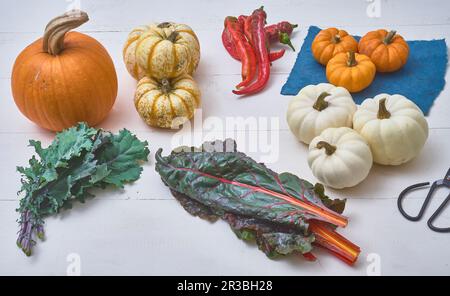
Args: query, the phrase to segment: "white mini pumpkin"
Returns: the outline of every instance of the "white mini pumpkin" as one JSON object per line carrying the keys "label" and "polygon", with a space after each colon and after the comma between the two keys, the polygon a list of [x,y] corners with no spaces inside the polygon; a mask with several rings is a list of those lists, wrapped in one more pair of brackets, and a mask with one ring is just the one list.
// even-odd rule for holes
{"label": "white mini pumpkin", "polygon": [[354,116],[353,121],[354,129],[364,137],[369,144],[373,155],[374,161],[379,164],[388,165],[398,165],[406,162],[418,155],[424,145],[428,135],[428,124],[421,110],[411,101],[404,96],[398,95],[379,94],[372,99],[366,99],[358,109]]}
{"label": "white mini pumpkin", "polygon": [[329,128],[325,130],[318,136],[313,139],[309,145],[308,162],[314,176],[325,185],[334,188],[338,189],[355,186],[366,178],[372,166],[373,161],[370,148],[366,141],[355,131],[345,126],[340,128]]}
{"label": "white mini pumpkin", "polygon": [[287,121],[291,131],[296,136],[299,141],[309,144],[313,138],[317,136],[325,129],[331,127],[352,127],[352,121],[353,115],[357,108],[350,93],[344,87],[337,87],[331,84],[325,83],[321,83],[317,85],[309,85],[305,87],[290,101],[287,112]]}

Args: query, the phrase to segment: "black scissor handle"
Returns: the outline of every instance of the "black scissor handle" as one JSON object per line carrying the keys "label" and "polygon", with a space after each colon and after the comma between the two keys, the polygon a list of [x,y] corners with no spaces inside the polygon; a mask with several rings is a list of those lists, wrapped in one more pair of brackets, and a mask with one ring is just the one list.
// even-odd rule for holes
{"label": "black scissor handle", "polygon": [[[431,186],[423,204],[417,216],[411,216],[406,213],[403,208],[402,202],[408,192],[410,191],[431,184],[428,182],[420,183],[412,185],[404,189],[400,194],[397,202],[398,208],[401,214],[407,219],[411,221],[418,221],[422,218],[425,211],[436,188],[442,186],[448,186],[448,184],[445,180],[441,180],[433,182]],[[432,215],[427,222],[428,227],[433,231],[443,233],[450,232],[450,227],[444,228],[437,227],[432,224],[440,215],[443,211],[450,200],[450,193],[447,197],[439,207]]]}
{"label": "black scissor handle", "polygon": [[447,197],[439,207],[433,214],[430,218],[427,223],[430,229],[437,232],[444,233],[450,232],[450,227],[444,228],[437,227],[433,225],[434,219],[435,221],[442,212],[450,200],[450,193]]}
{"label": "black scissor handle", "polygon": [[400,194],[397,201],[398,208],[401,214],[407,219],[411,221],[418,221],[421,219],[430,200],[433,192],[436,186],[436,182],[433,183],[423,204],[417,216],[411,216],[406,213],[403,208],[402,202],[408,192],[421,187],[426,186],[430,184],[429,182],[422,182],[424,183],[420,183],[412,185],[404,189]]}

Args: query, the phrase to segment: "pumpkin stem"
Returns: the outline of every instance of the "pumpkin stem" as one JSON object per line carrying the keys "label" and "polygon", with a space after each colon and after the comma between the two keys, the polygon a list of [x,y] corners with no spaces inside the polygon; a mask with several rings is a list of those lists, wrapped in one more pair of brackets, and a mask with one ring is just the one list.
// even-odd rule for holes
{"label": "pumpkin stem", "polygon": [[354,51],[350,51],[349,53],[348,51],[348,56],[347,65],[348,67],[352,67],[357,65],[357,62],[355,57],[355,53]]}
{"label": "pumpkin stem", "polygon": [[395,30],[391,30],[386,36],[383,41],[386,45],[391,43],[394,36],[395,36],[396,32]]}
{"label": "pumpkin stem", "polygon": [[391,117],[391,113],[387,110],[386,105],[386,98],[384,98],[379,101],[379,109],[377,114],[377,118],[380,119],[388,119]]}
{"label": "pumpkin stem", "polygon": [[322,92],[318,97],[316,101],[313,106],[313,108],[319,111],[321,111],[327,108],[329,104],[326,100],[325,102],[325,97],[330,96],[330,94],[326,92]]}
{"label": "pumpkin stem", "polygon": [[71,30],[80,26],[89,20],[88,16],[85,12],[78,10],[72,10],[51,20],[46,26],[43,38],[43,51],[55,56],[62,52],[64,49],[64,40],[65,34]]}
{"label": "pumpkin stem", "polygon": [[319,141],[316,146],[317,150],[318,149],[326,148],[325,149],[326,154],[330,156],[331,155],[335,152],[337,148],[335,148],[337,147],[332,145],[327,142],[323,141]]}
{"label": "pumpkin stem", "polygon": [[167,40],[171,41],[173,43],[175,42],[179,34],[177,31],[173,31],[167,38]]}
{"label": "pumpkin stem", "polygon": [[341,38],[339,34],[337,34],[332,37],[332,42],[335,44],[339,43],[341,40]]}
{"label": "pumpkin stem", "polygon": [[164,94],[168,94],[172,89],[172,88],[168,79],[162,79],[161,82],[161,90]]}
{"label": "pumpkin stem", "polygon": [[171,23],[169,22],[163,22],[161,23],[156,27],[161,28],[167,28],[171,26]]}

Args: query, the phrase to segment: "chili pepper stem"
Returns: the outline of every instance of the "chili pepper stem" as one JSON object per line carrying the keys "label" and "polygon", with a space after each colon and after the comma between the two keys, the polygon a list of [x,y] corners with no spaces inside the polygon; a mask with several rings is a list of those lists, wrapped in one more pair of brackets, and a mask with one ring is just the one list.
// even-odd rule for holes
{"label": "chili pepper stem", "polygon": [[281,43],[287,45],[295,52],[295,50],[294,46],[293,46],[289,36],[287,33],[281,33],[279,34],[280,42]]}

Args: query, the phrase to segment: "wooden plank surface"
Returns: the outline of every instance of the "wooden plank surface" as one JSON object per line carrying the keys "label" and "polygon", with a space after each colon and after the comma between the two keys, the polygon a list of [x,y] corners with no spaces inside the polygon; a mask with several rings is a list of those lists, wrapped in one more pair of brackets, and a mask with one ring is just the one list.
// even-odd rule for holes
{"label": "wooden plank surface", "polygon": [[[285,114],[289,98],[279,94],[297,55],[289,50],[283,59],[273,64],[271,82],[261,94],[245,99],[238,99],[231,94],[231,89],[240,79],[240,65],[229,57],[219,41],[224,16],[249,12],[260,5],[260,1],[181,1],[111,0],[81,1],[81,8],[89,13],[91,21],[80,29],[102,42],[113,58],[119,78],[119,94],[113,111],[100,127],[116,131],[126,127],[150,143],[151,157],[140,180],[121,191],[97,191],[97,198],[51,219],[46,222],[47,240],[37,245],[34,257],[26,258],[15,246],[17,227],[17,192],[20,186],[19,176],[15,171],[16,165],[25,165],[33,151],[27,145],[29,139],[39,139],[45,144],[51,143],[52,134],[36,127],[20,114],[13,101],[10,88],[11,69],[17,54],[28,44],[39,37],[47,21],[65,10],[71,2],[60,0],[16,0],[0,2],[0,50],[2,54],[0,61],[0,173],[0,275],[10,274],[63,275],[67,273],[68,257],[72,253],[80,255],[82,274],[195,275],[199,274],[232,275],[330,275],[335,274],[366,275],[374,254],[380,258],[381,274],[450,274],[450,254],[446,249],[450,242],[450,236],[431,232],[424,221],[417,223],[408,222],[400,216],[396,207],[396,197],[403,188],[414,183],[442,178],[450,163],[450,100],[450,89],[447,85],[436,101],[427,119],[430,126],[430,136],[421,154],[410,163],[397,167],[374,166],[368,178],[356,188],[341,190],[328,190],[331,196],[349,198],[345,215],[350,217],[350,226],[340,231],[364,249],[358,264],[350,268],[323,251],[318,252],[319,262],[310,263],[297,256],[274,261],[268,259],[253,245],[240,242],[224,222],[212,224],[189,216],[170,195],[154,170],[154,153],[161,146],[166,154],[178,144],[198,144],[207,139],[236,137],[240,149],[277,171],[288,171],[315,182],[306,162],[307,147],[296,141],[288,129]],[[202,59],[195,77],[203,92],[203,105],[193,124],[194,132],[183,133],[150,128],[141,121],[134,110],[133,97],[136,82],[128,75],[122,62],[121,49],[129,30],[137,25],[164,20],[173,20],[191,25],[197,31],[202,47]],[[370,18],[366,13],[369,2],[363,0],[333,1],[264,0],[270,23],[287,19],[301,26],[292,41],[299,50],[310,25],[341,27],[354,34],[362,34],[372,29],[383,27],[397,29],[406,39],[427,39],[450,38],[449,1],[380,0],[380,17]],[[405,206],[411,213],[417,211],[423,201],[423,193],[415,192]],[[428,217],[447,193],[442,189],[429,209]],[[438,222],[441,226],[450,225],[448,210]],[[247,126],[232,124],[238,118],[249,121]]]}

